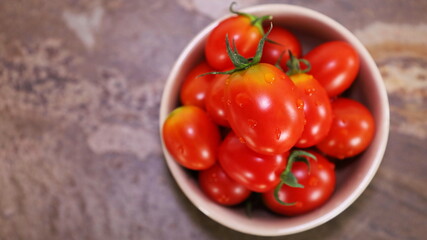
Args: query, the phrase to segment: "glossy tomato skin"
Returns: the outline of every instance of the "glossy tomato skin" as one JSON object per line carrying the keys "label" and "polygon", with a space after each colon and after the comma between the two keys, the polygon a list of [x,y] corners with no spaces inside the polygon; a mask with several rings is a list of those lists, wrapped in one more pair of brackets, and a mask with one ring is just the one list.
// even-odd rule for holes
{"label": "glossy tomato skin", "polygon": [[308,72],[315,77],[326,90],[330,98],[331,97],[335,97],[342,93],[351,86],[357,76],[360,66],[359,55],[351,45],[342,41],[330,41],[317,46],[305,55],[304,59],[308,60],[311,64],[311,70]]}
{"label": "glossy tomato skin", "polygon": [[234,132],[230,132],[220,146],[218,158],[220,164],[230,178],[243,185],[250,190],[256,192],[265,192],[275,187],[280,181],[280,175],[286,167],[287,158],[289,154],[286,152],[275,155],[264,155],[254,152],[245,145]]}
{"label": "glossy tomato skin", "polygon": [[218,74],[215,77],[211,86],[211,87],[207,93],[206,98],[206,110],[216,124],[227,127],[230,127],[227,119],[225,105],[226,107],[224,92],[226,79],[228,79],[229,75]]}
{"label": "glossy tomato skin", "polygon": [[205,61],[203,61],[197,65],[187,74],[180,91],[180,100],[183,105],[192,105],[197,106],[201,108],[205,108],[205,101],[207,92],[210,88],[215,75],[210,74],[202,76],[199,75],[214,71]]}
{"label": "glossy tomato skin", "polygon": [[198,107],[190,105],[178,107],[170,114],[163,124],[162,133],[163,140],[167,149],[177,162],[188,169],[197,170],[201,170],[209,168],[216,162],[217,156],[217,151],[221,140],[219,130],[209,117],[205,111]]}
{"label": "glossy tomato skin", "polygon": [[240,203],[247,199],[251,193],[247,188],[231,179],[224,171],[219,164],[214,164],[213,166],[205,170],[200,171],[198,177],[199,184],[203,192],[213,201],[222,205],[229,206],[235,205]]}
{"label": "glossy tomato skin", "polygon": [[343,159],[355,156],[365,150],[369,145],[374,137],[375,127],[374,119],[370,111],[362,104],[354,100],[346,98],[338,98],[332,102],[333,121],[328,135],[318,144],[315,146],[322,152],[338,159]]}
{"label": "glossy tomato skin", "polygon": [[252,57],[255,55],[258,44],[263,35],[260,29],[251,24],[251,20],[247,16],[237,15],[228,18],[219,23],[211,32],[208,36],[205,48],[205,54],[208,64],[217,70],[221,71],[235,67],[229,58],[226,49],[226,36],[228,33],[228,37],[231,47],[234,40],[234,42],[238,51],[243,57],[248,58]]}
{"label": "glossy tomato skin", "polygon": [[234,73],[226,80],[225,93],[227,118],[230,125],[236,134],[244,140],[247,146],[258,153],[271,155],[283,153],[291,149],[299,139],[302,133],[304,125],[304,115],[303,102],[301,98],[300,93],[293,82],[282,71],[270,64],[260,63],[245,70]]}
{"label": "glossy tomato skin", "polygon": [[303,132],[295,146],[299,148],[307,148],[315,145],[321,141],[329,132],[332,122],[332,112],[330,100],[325,90],[315,78],[311,75],[300,73],[299,74],[291,75],[290,78],[301,92],[301,98],[304,103],[304,107],[305,123]]}
{"label": "glossy tomato skin", "polygon": [[315,160],[309,157],[305,157],[310,161],[310,170],[304,162],[296,162],[294,163],[291,171],[295,176],[300,184],[304,185],[304,188],[299,188],[291,187],[287,185],[283,185],[279,191],[278,195],[280,200],[287,203],[296,203],[290,206],[280,204],[274,197],[274,189],[262,194],[264,204],[271,210],[276,213],[288,216],[293,216],[303,214],[311,211],[321,206],[328,200],[334,191],[336,183],[335,168],[334,164],[330,162],[320,154],[311,150],[308,152],[316,156],[317,160]]}
{"label": "glossy tomato skin", "polygon": [[295,57],[300,57],[302,50],[301,44],[294,34],[286,29],[279,26],[274,26],[268,36],[268,39],[274,41],[275,43],[270,42],[266,41],[264,46],[263,51],[261,62],[268,63],[275,65],[283,52],[283,56],[279,64],[282,69],[287,70],[286,64],[290,57],[288,51],[291,51]]}

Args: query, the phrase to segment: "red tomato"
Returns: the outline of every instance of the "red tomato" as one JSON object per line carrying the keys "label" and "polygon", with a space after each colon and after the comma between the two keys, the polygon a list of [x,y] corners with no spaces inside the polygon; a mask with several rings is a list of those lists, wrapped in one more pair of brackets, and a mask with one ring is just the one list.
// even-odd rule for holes
{"label": "red tomato", "polygon": [[320,45],[311,50],[304,58],[311,63],[311,70],[308,72],[315,77],[326,90],[330,98],[337,96],[349,88],[355,79],[358,73],[360,65],[359,55],[351,45],[342,41],[332,41]]}
{"label": "red tomato", "polygon": [[218,156],[219,163],[230,178],[246,187],[252,191],[259,192],[265,192],[275,187],[280,181],[280,176],[286,166],[286,160],[289,152],[286,152],[275,155],[263,155],[255,152],[250,149],[232,132],[230,132],[220,146]]}
{"label": "red tomato", "polygon": [[275,26],[268,35],[268,39],[273,41],[276,43],[273,43],[266,41],[264,46],[262,55],[261,62],[269,63],[275,65],[283,52],[284,54],[279,64],[281,68],[286,71],[287,67],[286,64],[290,57],[289,56],[288,51],[290,50],[294,56],[299,57],[301,54],[301,45],[298,39],[292,33],[285,29],[277,26]]}
{"label": "red tomato", "polygon": [[211,199],[219,204],[229,206],[238,204],[242,202],[248,198],[251,193],[252,192],[242,185],[232,180],[223,170],[217,163],[208,169],[200,171],[198,177],[199,184],[203,192]]}
{"label": "red tomato", "polygon": [[252,57],[255,55],[258,44],[264,33],[261,24],[263,18],[256,18],[250,15],[237,15],[226,19],[219,23],[211,32],[208,36],[205,48],[205,55],[208,63],[215,69],[220,71],[232,68],[233,64],[229,58],[226,48],[226,35],[228,35],[228,39],[230,43],[234,42],[238,51],[243,57],[248,58]]}
{"label": "red tomato", "polygon": [[305,126],[302,134],[295,146],[301,148],[305,148],[313,146],[320,142],[328,133],[332,123],[332,112],[329,98],[325,90],[312,75],[302,73],[289,76],[297,87],[302,92],[301,97],[304,103]]}
{"label": "red tomato", "polygon": [[187,75],[182,85],[180,93],[180,100],[183,105],[192,105],[200,107],[205,108],[206,93],[209,89],[211,85],[214,75],[208,74],[209,75],[199,76],[202,74],[214,71],[207,63],[203,61],[191,70]]}
{"label": "red tomato", "polygon": [[221,140],[219,130],[206,113],[201,109],[195,106],[187,105],[189,106],[182,106],[172,111],[163,124],[162,135],[166,147],[170,153],[178,163],[187,168],[195,170],[200,170],[209,168],[216,162],[217,152]]}
{"label": "red tomato", "polygon": [[234,73],[226,80],[225,95],[226,102],[227,118],[231,127],[237,135],[243,139],[248,147],[259,153],[273,155],[285,152],[292,148],[301,136],[304,125],[304,105],[298,90],[288,76],[271,64],[261,63],[250,67],[248,69]]}
{"label": "red tomato", "polygon": [[328,155],[340,159],[342,159],[354,156],[365,150],[371,142],[374,136],[375,126],[374,118],[368,109],[363,105],[355,100],[344,98],[338,98],[332,102],[333,122],[330,130],[327,136],[318,144],[316,146],[319,150]]}
{"label": "red tomato", "polygon": [[216,123],[223,126],[228,127],[229,125],[226,115],[224,91],[225,85],[225,80],[228,79],[229,75],[224,75],[220,74],[216,75],[210,90],[207,92],[206,101],[206,110],[213,120]]}
{"label": "red tomato", "polygon": [[299,215],[313,210],[325,203],[330,197],[335,189],[336,181],[335,171],[334,170],[335,166],[324,157],[316,152],[312,151],[307,151],[315,156],[317,160],[304,156],[310,162],[310,168],[303,162],[295,162],[292,166],[291,171],[297,179],[298,183],[304,186],[303,188],[291,187],[283,184],[278,193],[278,196],[280,200],[286,203],[295,203],[292,205],[284,205],[278,202],[275,197],[274,189],[262,194],[263,201],[268,208],[277,213],[289,216]]}

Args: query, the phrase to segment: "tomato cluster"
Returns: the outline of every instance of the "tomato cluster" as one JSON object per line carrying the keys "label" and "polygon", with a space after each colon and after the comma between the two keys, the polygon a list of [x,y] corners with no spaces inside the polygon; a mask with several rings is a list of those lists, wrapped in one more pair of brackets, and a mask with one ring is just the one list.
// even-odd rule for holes
{"label": "tomato cluster", "polygon": [[223,205],[234,205],[243,202],[253,193],[260,193],[266,207],[277,213],[290,216],[301,214],[317,208],[326,202],[334,192],[336,182],[334,162],[339,161],[358,155],[368,147],[374,135],[374,121],[371,113],[364,105],[343,95],[357,77],[360,64],[358,54],[349,43],[341,41],[331,41],[316,46],[303,56],[301,44],[295,35],[284,27],[265,24],[271,20],[270,16],[257,17],[231,10],[235,15],[220,22],[209,35],[206,42],[203,60],[188,73],[180,91],[180,106],[175,109],[163,123],[162,136],[166,147],[175,160],[184,167],[198,172],[198,181],[203,192],[212,200]]}

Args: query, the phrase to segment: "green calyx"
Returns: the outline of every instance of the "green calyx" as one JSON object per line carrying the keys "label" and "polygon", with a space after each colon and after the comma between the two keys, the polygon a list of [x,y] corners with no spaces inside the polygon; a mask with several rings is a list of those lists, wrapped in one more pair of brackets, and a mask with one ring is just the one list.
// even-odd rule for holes
{"label": "green calyx", "polygon": [[252,26],[255,26],[259,30],[262,35],[264,35],[264,31],[262,25],[262,23],[266,20],[271,20],[273,16],[269,15],[264,16],[260,17],[257,17],[251,14],[235,11],[233,8],[236,3],[237,2],[232,2],[230,5],[229,10],[230,12],[238,15],[241,16],[247,17],[250,21]]}
{"label": "green calyx", "polygon": [[290,155],[288,159],[287,165],[285,170],[281,173],[280,178],[281,180],[274,190],[274,196],[276,200],[277,201],[281,204],[283,205],[290,206],[295,205],[295,202],[289,203],[283,202],[279,197],[279,192],[283,185],[287,185],[291,187],[300,188],[304,188],[304,186],[300,184],[295,176],[291,171],[294,162],[303,162],[308,166],[309,172],[310,170],[310,165],[309,160],[305,157],[309,157],[315,160],[317,160],[317,158],[312,154],[308,152],[301,150],[294,150]]}
{"label": "green calyx", "polygon": [[[287,61],[286,66],[288,67],[288,71],[285,73],[289,76],[302,73],[306,73],[310,71],[311,67],[311,65],[308,60],[304,59],[299,59],[293,55],[291,51],[289,49],[288,51],[290,59]],[[306,64],[306,69],[302,70],[300,66],[300,63],[303,63],[305,66]],[[282,58],[283,54],[283,52],[279,58],[278,63],[276,63],[276,66],[279,64]]]}
{"label": "green calyx", "polygon": [[236,48],[234,40],[233,41],[233,49],[230,45],[228,34],[227,34],[225,38],[227,53],[235,68],[231,70],[222,72],[209,72],[201,75],[199,76],[203,76],[209,74],[232,74],[236,72],[244,70],[254,65],[258,64],[261,60],[264,45],[268,35],[271,31],[272,27],[272,23],[267,33],[263,35],[263,36],[258,44],[256,52],[254,57],[248,59],[239,54],[237,48]]}

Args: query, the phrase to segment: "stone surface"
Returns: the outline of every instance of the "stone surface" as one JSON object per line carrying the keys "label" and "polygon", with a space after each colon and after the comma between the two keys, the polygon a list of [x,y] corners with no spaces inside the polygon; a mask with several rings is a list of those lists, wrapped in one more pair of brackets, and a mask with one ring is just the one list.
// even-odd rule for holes
{"label": "stone surface", "polygon": [[[171,1],[102,0],[31,1],[0,1],[0,146],[0,240],[64,239],[263,239],[232,231],[211,220],[192,205],[178,188],[167,169],[162,155],[158,130],[158,113],[162,89],[169,71],[180,52],[192,37],[215,18],[226,14],[230,1],[187,0]],[[317,0],[297,1],[290,0],[280,2],[301,5],[317,10],[337,20],[356,34],[372,54],[382,73],[389,95],[391,107],[391,128],[389,144],[381,168],[368,188],[352,206],[333,220],[310,231],[289,236],[285,239],[374,239],[401,240],[424,239],[427,232],[422,223],[427,222],[427,177],[426,173],[427,108],[427,0],[390,1],[370,0],[348,1]],[[237,1],[239,7],[278,1]]]}

